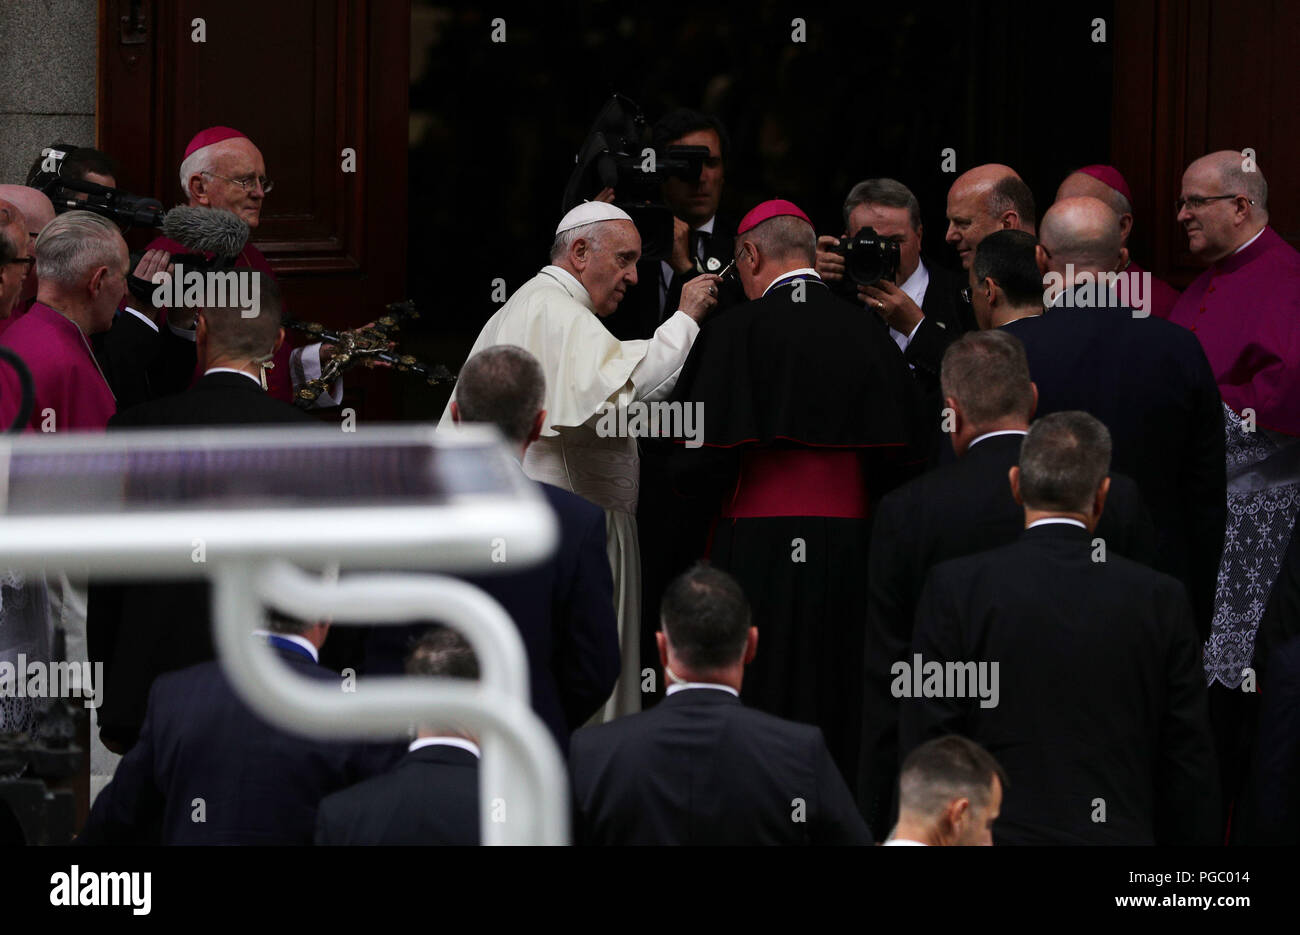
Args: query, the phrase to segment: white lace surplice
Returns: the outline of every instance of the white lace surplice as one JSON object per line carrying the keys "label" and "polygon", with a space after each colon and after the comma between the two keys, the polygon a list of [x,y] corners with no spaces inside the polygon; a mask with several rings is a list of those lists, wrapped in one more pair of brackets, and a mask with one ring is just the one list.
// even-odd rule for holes
{"label": "white lace surplice", "polygon": [[1240,687],[1253,656],[1256,633],[1286,551],[1300,503],[1300,440],[1260,428],[1246,432],[1242,417],[1225,405],[1225,427],[1227,444],[1228,514],[1223,551],[1217,583],[1212,631],[1203,653],[1207,679],[1234,690]]}

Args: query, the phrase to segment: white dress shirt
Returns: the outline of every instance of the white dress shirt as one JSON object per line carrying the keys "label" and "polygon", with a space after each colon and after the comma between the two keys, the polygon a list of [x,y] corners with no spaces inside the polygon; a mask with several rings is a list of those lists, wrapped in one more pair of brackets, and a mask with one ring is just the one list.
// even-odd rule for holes
{"label": "white dress shirt", "polygon": [[411,742],[408,748],[409,753],[428,746],[438,745],[456,747],[470,752],[477,758],[481,759],[481,750],[477,744],[463,737],[451,736],[436,736],[419,738]]}
{"label": "white dress shirt", "polygon": [[724,691],[738,698],[740,693],[734,688],[728,685],[717,683],[683,682],[676,682],[668,687],[665,694],[669,696],[681,691],[697,689],[710,689]]}
{"label": "white dress shirt", "polygon": [[967,451],[980,442],[986,439],[998,436],[1009,435],[1018,435],[1023,437],[1027,435],[1027,430],[997,430],[999,431],[988,432],[980,435],[973,439],[968,445]]}
{"label": "white dress shirt", "polygon": [[[667,260],[661,260],[661,267],[659,283],[659,298],[660,320],[663,321],[668,292],[675,271]],[[712,235],[716,219],[716,214],[703,224],[692,230]],[[702,238],[697,246],[696,259],[704,259],[704,243]]]}
{"label": "white dress shirt", "polygon": [[225,372],[232,373],[236,373],[246,377],[261,389],[261,382],[258,377],[246,371],[233,368],[223,367],[215,367],[205,370],[204,376],[213,373]]}
{"label": "white dress shirt", "polygon": [[253,630],[253,635],[266,639],[274,637],[286,640],[295,644],[309,652],[313,660],[319,663],[319,654],[317,649],[310,641],[298,634],[280,633],[274,633],[269,630]]}
{"label": "white dress shirt", "polygon": [[[916,269],[908,279],[901,284],[900,289],[914,301],[918,308],[922,307],[924,299],[930,280],[930,275],[923,261],[919,261]],[[899,347],[900,351],[905,351],[919,329],[922,322],[918,322],[908,334],[904,334],[891,326],[889,330],[891,336]]]}
{"label": "white dress shirt", "polygon": [[1026,529],[1030,529],[1047,524],[1070,524],[1086,530],[1086,525],[1082,522],[1072,518],[1060,517],[1049,517],[1037,520],[1027,526]]}

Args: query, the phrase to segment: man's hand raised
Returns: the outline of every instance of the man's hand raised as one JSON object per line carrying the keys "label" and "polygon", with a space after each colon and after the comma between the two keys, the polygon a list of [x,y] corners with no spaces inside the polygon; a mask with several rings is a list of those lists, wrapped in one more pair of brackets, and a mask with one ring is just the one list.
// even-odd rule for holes
{"label": "man's hand raised", "polygon": [[838,281],[843,279],[845,271],[845,262],[843,257],[829,250],[838,245],[840,241],[836,238],[831,236],[820,236],[817,241],[817,247],[815,269],[822,279],[826,281]]}
{"label": "man's hand raised", "polygon": [[910,335],[924,317],[924,313],[908,295],[892,281],[882,279],[870,286],[859,286],[859,296],[864,298],[868,307],[874,310],[885,320],[888,325],[904,335]]}
{"label": "man's hand raised", "polygon": [[699,323],[717,305],[720,285],[722,281],[720,276],[713,274],[702,274],[683,284],[679,309]]}

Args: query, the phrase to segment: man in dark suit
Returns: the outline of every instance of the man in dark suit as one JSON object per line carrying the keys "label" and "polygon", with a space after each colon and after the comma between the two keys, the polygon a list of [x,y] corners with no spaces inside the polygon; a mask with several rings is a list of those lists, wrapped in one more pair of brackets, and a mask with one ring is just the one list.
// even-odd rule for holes
{"label": "man in dark suit", "polygon": [[968,279],[974,317],[982,330],[998,328],[1018,319],[1043,315],[1044,308],[1043,278],[1037,263],[1037,240],[1032,234],[1018,230],[1001,230],[984,237],[976,248]]}
{"label": "man in dark suit", "polygon": [[576,732],[569,758],[575,805],[575,841],[586,844],[643,845],[871,844],[870,836],[817,728],[783,720],[748,708],[738,700],[745,667],[755,656],[759,632],[751,626],[748,604],[737,582],[724,572],[701,564],[676,579],[665,594],[658,643],[664,669],[672,683],[664,700],[652,710]]}
{"label": "man in dark suit", "polygon": [[[583,498],[548,484],[537,483],[560,521],[560,545],[552,558],[532,568],[517,572],[509,563],[501,563],[501,572],[466,578],[502,603],[519,629],[528,656],[533,709],[551,730],[562,752],[567,750],[569,735],[598,711],[614,689],[621,665],[603,511]],[[545,426],[545,379],[537,359],[514,345],[495,345],[469,358],[460,373],[451,412],[455,422],[495,424],[520,459]],[[371,674],[400,673],[411,640],[426,630],[428,625],[372,628],[366,639],[366,671]]]}
{"label": "man in dark suit", "polygon": [[[950,436],[957,459],[910,482],[884,497],[876,513],[868,571],[869,592],[864,673],[863,753],[858,776],[858,797],[874,833],[884,835],[892,824],[899,764],[897,747],[898,699],[891,694],[893,665],[908,656],[917,604],[929,571],[941,562],[1015,542],[1023,530],[1023,510],[1013,496],[1008,481],[1009,472],[1019,461],[1021,446],[1034,413],[1037,395],[1020,342],[1000,329],[966,334],[948,348],[943,361],[942,380]],[[1107,507],[1096,531],[1106,550],[1149,565],[1154,561],[1155,530],[1133,480],[1112,472]]]}
{"label": "man in dark suit", "polygon": [[999,815],[1008,779],[998,762],[977,744],[957,735],[950,735],[926,742],[911,752],[903,764],[899,777],[900,817],[884,846],[992,846],[993,825]]}
{"label": "man in dark suit", "polygon": [[[899,244],[899,266],[894,280],[883,280],[872,286],[849,284],[843,287],[882,318],[922,386],[932,394],[938,391],[940,362],[946,347],[963,333],[977,329],[969,302],[961,297],[965,279],[921,257],[922,228],[920,204],[910,189],[894,179],[880,178],[863,180],[851,189],[843,205],[846,240],[855,237],[864,227],[871,227],[881,237]],[[830,250],[840,242],[836,237],[822,236],[818,240],[816,269],[823,279],[837,287],[846,281],[844,258]]]}
{"label": "man in dark suit", "polygon": [[1032,375],[1039,389],[1039,413],[1083,409],[1105,423],[1114,441],[1114,467],[1136,480],[1157,527],[1157,568],[1180,579],[1187,588],[1201,638],[1209,634],[1226,519],[1225,443],[1222,402],[1213,373],[1195,334],[1158,318],[1138,317],[1106,289],[1093,287],[1101,275],[1122,268],[1127,256],[1120,244],[1119,221],[1112,208],[1093,198],[1071,198],[1055,203],[1043,218],[1038,250],[1040,269],[1060,294],[1042,316],[1018,319],[1002,327],[1024,343]]}
{"label": "man in dark suit", "polygon": [[[475,845],[480,844],[478,783],[480,750],[473,734],[443,725],[425,725],[392,771],[323,798],[316,818],[315,845]],[[449,628],[436,628],[420,639],[406,664],[406,675],[479,679],[479,668],[472,650],[463,636]]]}
{"label": "man in dark suit", "polygon": [[[170,581],[165,583],[92,585],[88,599],[87,634],[89,659],[104,663],[105,690],[98,714],[101,738],[111,751],[123,753],[132,745],[143,720],[151,683],[158,675],[214,658],[210,629],[209,589],[206,581]],[[190,389],[177,395],[147,402],[111,417],[109,431],[185,426],[255,424],[313,424],[313,420],[293,406],[268,396],[261,383],[261,365],[283,341],[279,291],[271,277],[250,270],[239,274],[258,278],[259,300],[258,315],[246,319],[232,294],[225,307],[214,306],[198,313],[197,350],[204,374]]]}
{"label": "man in dark suit", "polygon": [[[642,259],[637,263],[637,283],[629,289],[615,311],[602,320],[608,329],[619,340],[649,339],[664,320],[680,307],[682,285],[702,272],[719,273],[731,262],[734,254],[734,216],[728,221],[718,215],[725,179],[725,167],[730,153],[727,133],[719,118],[681,107],[663,116],[652,128],[652,144],[661,159],[669,146],[704,146],[710,150],[699,178],[693,182],[670,177],[662,186],[663,203],[673,212],[673,240],[669,257]],[[714,314],[744,300],[737,289],[722,287]]]}
{"label": "man in dark suit", "polygon": [[[98,796],[78,842],[88,844],[302,845],[311,843],[318,804],[324,796],[385,771],[402,754],[400,745],[385,743],[348,743],[307,738],[272,727],[255,714],[234,691],[217,661],[212,661],[158,677],[150,693],[147,712],[136,743],[120,762],[112,781]],[[330,681],[339,677],[318,665],[318,653],[329,629],[328,623],[300,623],[272,614],[271,632],[252,636],[268,640],[283,664],[300,677]]]}
{"label": "man in dark suit", "polygon": [[1015,544],[940,564],[930,573],[918,606],[912,659],[896,663],[893,693],[901,699],[900,746],[905,752],[932,738],[955,732],[979,743],[1001,762],[1010,781],[994,836],[998,844],[1211,844],[1218,830],[1218,780],[1198,641],[1182,583],[1110,552],[1102,562],[1091,541],[1109,492],[1110,438],[1103,424],[1086,413],[1064,412],[1041,418],[1031,427],[1010,480],[1015,497],[1025,506],[1025,532]]}

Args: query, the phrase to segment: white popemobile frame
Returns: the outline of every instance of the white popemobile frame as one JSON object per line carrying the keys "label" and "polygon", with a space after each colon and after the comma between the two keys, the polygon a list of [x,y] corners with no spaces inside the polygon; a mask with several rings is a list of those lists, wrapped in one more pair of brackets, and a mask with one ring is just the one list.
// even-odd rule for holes
{"label": "white popemobile frame", "polygon": [[[263,718],[289,731],[322,738],[398,738],[419,721],[454,721],[478,735],[483,753],[480,779],[482,840],[486,844],[566,844],[569,840],[568,778],[552,735],[530,707],[527,662],[521,637],[504,609],[486,593],[464,582],[428,571],[481,572],[494,568],[488,542],[508,543],[510,569],[532,565],[552,554],[559,535],[550,507],[514,464],[495,431],[474,427],[433,437],[432,426],[392,427],[348,433],[325,427],[210,429],[0,438],[0,565],[35,574],[54,567],[111,579],[194,577],[196,570],[212,579],[214,642],[222,664],[237,691]],[[414,445],[441,451],[473,449],[457,455],[462,476],[470,466],[479,492],[452,491],[443,503],[361,506],[236,504],[220,509],[103,509],[123,488],[122,482],[69,488],[69,479],[23,472],[23,458],[55,458],[94,477],[94,465],[119,465],[129,452],[193,453],[198,458],[249,449],[272,451],[323,444],[355,450]],[[480,663],[481,681],[384,677],[332,684],[295,675],[252,630],[265,627],[266,605],[297,618],[394,624],[430,618],[445,621],[467,636]],[[425,573],[348,574],[342,581],[326,581],[295,566],[419,570]],[[23,499],[10,510],[9,494]]]}

